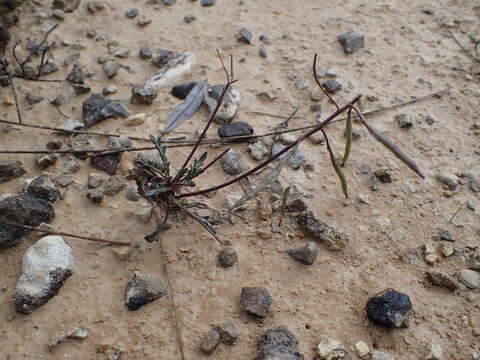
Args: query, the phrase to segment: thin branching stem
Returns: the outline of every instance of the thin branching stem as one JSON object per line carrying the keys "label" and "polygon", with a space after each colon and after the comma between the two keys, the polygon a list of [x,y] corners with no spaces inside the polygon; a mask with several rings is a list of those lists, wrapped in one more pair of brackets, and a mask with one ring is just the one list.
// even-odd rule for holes
{"label": "thin branching stem", "polygon": [[344,106],[336,111],[332,114],[320,124],[316,125],[316,127],[307,133],[300,137],[294,142],[283,149],[276,154],[270,157],[259,165],[243,174],[233,179],[222,184],[218,185],[202,190],[176,195],[176,198],[180,198],[194,196],[199,195],[220,189],[233,184],[249,176],[270,163],[275,160],[282,155],[296,146],[304,140],[313,134],[319,131],[324,127],[330,123],[336,117],[353,106],[360,98],[359,95],[352,100]]}
{"label": "thin branching stem", "polygon": [[314,57],[313,68],[313,72],[314,78],[318,86],[322,91],[328,98],[333,105],[337,108],[337,111],[339,109],[339,105],[336,102],[330,95],[323,86],[320,82],[319,77],[317,71],[317,66],[316,68],[317,60],[317,54],[315,54]]}

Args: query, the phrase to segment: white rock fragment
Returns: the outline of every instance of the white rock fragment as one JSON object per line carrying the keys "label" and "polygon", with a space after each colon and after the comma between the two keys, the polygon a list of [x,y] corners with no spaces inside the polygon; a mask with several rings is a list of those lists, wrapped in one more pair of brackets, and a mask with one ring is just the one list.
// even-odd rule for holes
{"label": "white rock fragment", "polygon": [[166,87],[172,86],[181,82],[187,74],[191,73],[196,61],[196,55],[187,52],[177,56],[171,60],[163,67],[161,71],[156,74],[148,80],[146,82],[144,86],[146,88],[152,88],[156,90]]}
{"label": "white rock fragment", "polygon": [[332,340],[325,336],[322,336],[319,344],[317,347],[317,351],[320,360],[329,360],[346,359],[346,352],[343,344],[335,340]]}
{"label": "white rock fragment", "polygon": [[24,314],[29,314],[41,307],[52,297],[57,294],[64,281],[71,275],[74,263],[74,259],[71,247],[59,236],[46,236],[38,241],[28,249],[23,258],[22,273],[18,281],[14,292],[15,306],[17,312]]}
{"label": "white rock fragment", "polygon": [[425,360],[442,360],[443,358],[443,350],[441,346],[438,342],[435,341],[431,341],[428,346],[428,352],[425,358]]}
{"label": "white rock fragment", "polygon": [[363,341],[358,341],[355,345],[355,350],[358,357],[362,358],[362,359],[367,357],[370,353],[370,350],[368,344]]}

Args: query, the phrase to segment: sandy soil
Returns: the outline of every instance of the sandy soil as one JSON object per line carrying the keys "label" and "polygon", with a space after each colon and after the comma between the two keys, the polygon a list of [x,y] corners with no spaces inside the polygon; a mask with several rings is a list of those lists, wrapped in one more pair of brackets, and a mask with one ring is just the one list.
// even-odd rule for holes
{"label": "sandy soil", "polygon": [[[78,62],[94,74],[87,82],[95,93],[112,83],[120,90],[113,98],[129,99],[132,84],[142,83],[157,70],[137,56],[140,45],[198,54],[198,65],[189,79],[220,83],[224,80],[214,49],[236,57],[235,71],[243,98],[238,120],[249,122],[258,134],[273,128],[281,119],[255,115],[252,110],[287,115],[299,104],[301,117],[292,120],[291,127],[314,123],[315,114],[310,111],[310,93],[314,88],[310,70],[314,52],[320,55],[319,67],[335,69],[344,88],[335,98],[342,104],[360,93],[378,101],[364,101],[367,109],[390,105],[396,97],[405,100],[451,86],[449,94],[373,117],[371,121],[417,161],[428,176],[423,182],[371,138],[366,136],[355,142],[347,173],[351,197],[345,201],[324,147],[305,142],[301,148],[316,168],[309,174],[288,169],[281,174],[282,184],[298,183],[315,196],[307,204],[321,220],[346,231],[352,237],[348,248],[336,254],[321,247],[319,258],[313,266],[305,267],[284,254],[285,249],[305,244],[292,219],[286,219],[281,234],[273,233],[270,239],[264,240],[255,233],[259,222],[255,200],[233,225],[223,224],[217,230],[222,239],[231,242],[239,254],[239,263],[227,270],[217,267],[216,256],[221,246],[191,220],[174,221],[163,239],[187,359],[207,358],[197,350],[200,337],[214,324],[234,320],[241,334],[235,346],[219,346],[210,359],[254,359],[258,337],[264,330],[286,324],[297,337],[306,359],[314,358],[314,349],[322,334],[344,343],[351,352],[359,339],[400,359],[424,359],[429,340],[441,342],[447,359],[472,359],[472,352],[480,352],[479,338],[473,335],[469,319],[480,312],[480,293],[476,290],[452,294],[447,289],[431,287],[424,279],[424,272],[432,268],[423,261],[416,265],[402,263],[399,256],[405,250],[431,242],[439,229],[449,229],[458,248],[478,247],[480,227],[478,215],[464,207],[451,225],[446,222],[465,200],[480,201],[466,184],[454,193],[448,192],[433,177],[439,169],[462,172],[479,163],[479,139],[470,128],[478,120],[480,88],[473,64],[435,20],[435,16],[456,25],[459,36],[466,42],[463,32],[478,32],[479,12],[473,1],[448,0],[364,1],[246,1],[220,0],[211,8],[202,8],[198,2],[179,0],[174,6],[150,5],[142,1],[108,1],[108,8],[94,15],[88,14],[83,3],[50,37],[59,43],[50,55],[60,64],[73,50],[60,44],[61,40],[79,41],[86,46]],[[116,258],[109,247],[69,238],[76,260],[74,275],[66,281],[58,296],[30,316],[15,315],[12,294],[21,269],[21,258],[34,239],[30,236],[19,247],[1,252],[0,303],[0,358],[13,359],[106,359],[95,350],[102,341],[124,349],[123,359],[181,359],[168,296],[131,313],[123,305],[123,290],[136,269],[165,278],[160,243],[147,244],[142,237],[155,229],[153,223],[144,224],[128,211],[142,204],[127,201],[123,194],[107,198],[100,207],[85,199],[87,175],[93,171],[88,162],[81,162],[75,183],[66,188],[66,198],[55,204],[56,217],[52,225],[59,230],[134,242],[140,247],[131,260],[124,263]],[[367,322],[364,307],[369,297],[389,286],[410,295],[414,306],[414,315],[409,329],[386,331]],[[125,128],[123,119],[110,119],[94,127],[95,131],[142,135],[155,134],[178,101],[164,88],[151,106],[128,105],[132,113],[145,112],[152,115],[139,127]],[[23,98],[28,89],[51,99],[72,87],[69,83],[51,84],[16,81],[24,122],[52,126],[62,125],[64,118],[46,101],[30,107]],[[240,290],[246,286],[265,286],[274,300],[271,315],[261,322],[247,317],[239,308]],[[107,52],[106,41],[95,41],[84,36],[89,29],[118,41],[115,51],[131,50],[130,58],[118,60],[136,70],[132,74],[122,69],[114,79],[108,81],[96,59]],[[19,24],[12,28],[13,39],[40,38],[41,30],[56,20],[37,21],[38,12],[51,13],[51,1],[43,0],[22,8]],[[0,136],[0,149],[43,149],[47,141],[55,136],[46,131],[22,128]],[[371,192],[357,168],[366,162],[373,168],[392,165],[395,181]],[[85,341],[67,341],[51,354],[45,346],[52,335],[75,324],[86,326],[91,334]],[[353,55],[345,56],[335,36],[352,29],[366,33],[366,48]],[[4,159],[20,159],[29,173],[22,178],[0,185],[0,194],[19,192],[24,180],[42,172],[35,165],[33,155],[0,156]],[[466,266],[464,257],[452,256],[435,265],[434,269],[452,274]],[[154,22],[142,28],[123,14],[128,7],[135,7]],[[88,95],[81,95],[61,108],[72,119],[81,119],[81,104]],[[229,179],[217,165],[201,178],[200,187]],[[227,192],[242,192],[241,184],[219,191],[212,199],[201,199],[214,207],[221,208]],[[202,127],[207,112],[203,110],[177,130],[193,132]],[[393,118],[401,111],[416,119],[413,129],[399,129]],[[236,42],[236,33],[243,26],[255,33],[255,46]],[[344,143],[342,126],[332,126],[328,132],[338,152]],[[258,56],[261,33],[273,39],[266,59]],[[2,118],[16,120],[14,105],[1,105]],[[294,87],[294,78],[308,79],[310,87],[302,92]],[[171,158],[183,161],[189,149],[183,148],[170,151]],[[266,90],[276,98],[270,103],[259,100],[255,95]],[[236,144],[248,166],[255,165],[246,152],[246,144]],[[71,67],[63,66],[49,78],[65,78]],[[67,158],[63,157],[48,171],[54,175],[61,170]],[[106,139],[91,138],[91,143],[98,148],[105,148]],[[322,100],[323,114],[329,114],[334,108]],[[2,99],[12,99],[9,89],[1,88]],[[358,194],[368,195],[369,205],[359,203]],[[429,127],[422,118],[430,114],[436,121]],[[183,19],[189,13],[198,19],[188,25]],[[410,195],[401,191],[407,183],[416,191]],[[212,156],[223,150],[206,148]],[[134,157],[130,154],[123,156],[126,164]],[[433,10],[434,16],[421,12],[426,8]],[[216,125],[208,133],[215,137]]]}

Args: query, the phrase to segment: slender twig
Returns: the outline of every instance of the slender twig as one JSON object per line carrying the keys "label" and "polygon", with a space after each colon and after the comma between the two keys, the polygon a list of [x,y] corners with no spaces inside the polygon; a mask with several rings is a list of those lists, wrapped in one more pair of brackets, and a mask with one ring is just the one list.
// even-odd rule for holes
{"label": "slender twig", "polygon": [[328,124],[339,115],[353,106],[360,98],[360,96],[356,96],[356,97],[344,106],[337,110],[321,123],[316,125],[315,128],[310,131],[297,139],[297,140],[283,149],[273,156],[269,158],[256,167],[233,179],[229,181],[222,184],[218,185],[202,190],[176,195],[176,198],[178,198],[194,196],[217,190],[230,185],[239,181],[249,176],[265,166],[296,146],[304,140],[313,134],[319,131]]}
{"label": "slender twig", "polygon": [[14,98],[17,115],[19,124],[22,124],[22,118],[18,102],[17,94],[16,91],[15,86],[10,76],[8,76],[8,80],[12,90],[12,93]]}
{"label": "slender twig", "polygon": [[317,66],[316,68],[317,58],[317,54],[314,55],[313,70],[314,78],[318,86],[322,91],[328,98],[331,103],[337,108],[337,111],[339,109],[339,105],[336,102],[330,95],[323,86],[320,82],[317,72]]}
{"label": "slender twig", "polygon": [[[112,137],[119,137],[123,135],[106,133],[100,133],[88,131],[76,130],[68,130],[60,128],[55,127],[45,126],[30,124],[24,124],[26,123],[19,124],[15,122],[0,119],[0,123],[15,125],[24,127],[55,131],[64,133],[69,134],[84,134],[97,136]],[[150,142],[150,139],[142,137],[131,136],[129,135],[125,135],[126,136],[133,140],[141,140]]]}
{"label": "slender twig", "polygon": [[[253,114],[267,116],[281,119],[285,119],[289,117],[288,116],[275,114],[270,113],[266,112],[258,111],[248,111],[248,113]],[[293,118],[296,119],[300,118],[301,117],[297,116]]]}
{"label": "slender twig", "polygon": [[56,235],[63,236],[80,239],[85,240],[107,243],[112,245],[131,246],[133,244],[126,242],[113,240],[109,240],[105,239],[78,235],[70,233],[56,231],[39,229],[40,228],[25,225],[12,222],[4,220],[0,220],[0,224],[22,228],[24,229],[36,231],[52,235]]}
{"label": "slender twig", "polygon": [[288,128],[289,122],[297,113],[300,109],[300,106],[297,106],[289,117],[284,121],[277,126],[277,129],[284,129]]}
{"label": "slender twig", "polygon": [[467,56],[474,60],[475,62],[480,63],[480,58],[476,56],[460,41],[446,24],[442,24],[443,26],[447,31],[450,36],[457,44]]}
{"label": "slender twig", "polygon": [[468,202],[468,200],[464,202],[463,202],[460,206],[455,212],[451,218],[448,222],[448,223],[452,223],[454,219],[458,213]]}
{"label": "slender twig", "polygon": [[[269,132],[263,134],[240,136],[221,139],[202,140],[201,145],[231,142],[244,139],[255,139],[270,136],[274,136],[285,133],[296,132],[315,128],[318,124],[294,128]],[[389,106],[382,107],[369,111],[360,112],[364,117],[395,109],[425,100],[429,98],[441,95],[452,88],[448,87],[439,91],[401,103]],[[100,133],[77,130],[67,130],[59,128],[28,124],[19,124],[15,122],[0,119],[0,123],[15,125],[19,126],[49,130],[71,134],[85,134],[98,136],[115,137],[123,136],[116,134]],[[104,155],[122,152],[142,151],[155,149],[155,147],[141,147],[139,148],[134,148],[118,150],[112,150],[108,149],[96,150],[62,151],[53,153],[98,153],[98,155]],[[167,145],[167,147],[186,147],[194,145],[196,141],[178,141],[164,140],[161,142],[174,145]],[[34,150],[30,151],[26,150],[0,150],[0,154],[11,153],[25,154],[52,153],[51,151],[38,151]],[[329,124],[333,124],[347,120],[347,117],[333,119]],[[134,140],[150,141],[149,139],[135,136],[125,135]],[[359,118],[358,114],[351,117]]]}
{"label": "slender twig", "polygon": [[69,117],[61,111],[60,107],[56,104],[55,103],[53,100],[47,99],[50,104],[55,108],[60,115],[66,119],[70,118]]}

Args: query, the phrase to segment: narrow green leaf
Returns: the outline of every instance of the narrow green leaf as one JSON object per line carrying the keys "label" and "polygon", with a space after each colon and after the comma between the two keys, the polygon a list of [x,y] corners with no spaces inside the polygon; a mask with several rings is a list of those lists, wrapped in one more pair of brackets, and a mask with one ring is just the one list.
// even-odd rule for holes
{"label": "narrow green leaf", "polygon": [[328,138],[324,130],[322,128],[321,130],[324,135],[326,142],[331,161],[335,171],[340,180],[341,184],[342,190],[346,198],[348,198],[348,189],[347,182],[345,176],[342,171],[340,166],[339,166],[331,148]]}
{"label": "narrow green leaf", "polygon": [[351,115],[351,109],[349,109],[347,118],[345,131],[346,141],[344,155],[342,161],[342,165],[340,166],[344,167],[347,161],[350,154],[352,141],[352,123],[353,123]]}

